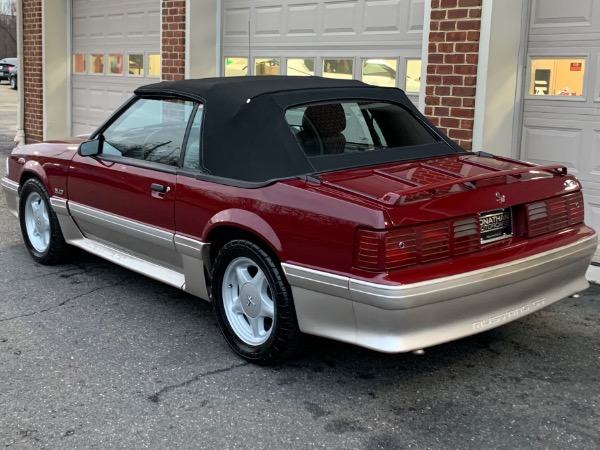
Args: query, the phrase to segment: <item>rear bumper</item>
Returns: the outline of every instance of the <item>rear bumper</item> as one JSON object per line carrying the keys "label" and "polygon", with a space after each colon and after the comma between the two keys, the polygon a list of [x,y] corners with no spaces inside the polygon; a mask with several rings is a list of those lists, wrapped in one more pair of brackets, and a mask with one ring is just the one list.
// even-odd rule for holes
{"label": "rear bumper", "polygon": [[487,330],[520,318],[588,287],[585,274],[597,245],[597,236],[593,235],[559,248],[505,264],[426,282],[403,285],[383,285],[325,273],[288,264],[281,264],[293,291],[300,328],[307,333],[331,338],[390,353],[411,351],[446,342]]}

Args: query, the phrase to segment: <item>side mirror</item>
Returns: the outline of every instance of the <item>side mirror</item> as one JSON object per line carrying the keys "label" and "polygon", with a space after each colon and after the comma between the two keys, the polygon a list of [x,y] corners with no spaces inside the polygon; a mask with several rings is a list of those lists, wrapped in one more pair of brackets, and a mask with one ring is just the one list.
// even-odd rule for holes
{"label": "side mirror", "polygon": [[82,156],[97,156],[100,151],[100,141],[96,139],[94,140],[86,141],[81,144],[77,152]]}

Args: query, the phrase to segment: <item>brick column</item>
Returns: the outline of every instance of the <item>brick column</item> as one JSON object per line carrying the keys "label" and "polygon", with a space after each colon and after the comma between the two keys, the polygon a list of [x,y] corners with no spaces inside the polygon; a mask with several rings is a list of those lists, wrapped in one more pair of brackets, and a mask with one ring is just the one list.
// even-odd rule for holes
{"label": "brick column", "polygon": [[183,79],[185,76],[185,33],[186,13],[185,0],[167,1],[163,0],[161,5],[162,11],[162,80],[170,81]]}
{"label": "brick column", "polygon": [[479,47],[482,0],[430,0],[432,5],[429,40],[425,106],[425,114],[444,132],[466,150],[472,150],[472,143],[476,87],[476,79]]}
{"label": "brick column", "polygon": [[23,0],[23,61],[19,61],[19,71],[23,71],[23,86],[18,86],[18,90],[23,88],[25,108],[24,127],[26,143],[40,142],[43,138],[43,98],[42,65],[42,0]]}

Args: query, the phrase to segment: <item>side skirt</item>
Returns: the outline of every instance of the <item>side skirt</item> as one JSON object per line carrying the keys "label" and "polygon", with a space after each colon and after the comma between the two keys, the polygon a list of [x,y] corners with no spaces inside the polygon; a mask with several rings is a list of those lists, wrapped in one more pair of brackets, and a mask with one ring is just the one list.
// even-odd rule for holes
{"label": "side skirt", "polygon": [[205,300],[209,300],[207,285],[205,277],[203,257],[207,254],[208,244],[177,235],[173,235],[173,243],[177,251],[182,255],[183,263],[183,273],[157,264],[84,236],[71,216],[67,201],[63,199],[51,198],[51,205],[56,213],[66,242],[120,266],[187,292]]}

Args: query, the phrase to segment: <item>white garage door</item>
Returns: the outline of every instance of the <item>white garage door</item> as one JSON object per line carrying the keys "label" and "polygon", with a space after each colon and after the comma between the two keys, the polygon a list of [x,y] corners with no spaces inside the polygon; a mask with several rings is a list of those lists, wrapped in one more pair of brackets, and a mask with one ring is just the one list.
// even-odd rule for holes
{"label": "white garage door", "polygon": [[[529,34],[526,88],[524,106],[521,147],[521,155],[524,159],[539,163],[562,163],[583,182],[586,204],[586,222],[600,232],[600,4],[600,0],[533,0]],[[596,251],[595,260],[600,262],[600,251]]]}
{"label": "white garage door", "polygon": [[96,128],[119,106],[130,96],[136,87],[160,80],[160,0],[73,0],[72,31],[72,134],[88,134]]}
{"label": "white garage door", "polygon": [[424,13],[424,0],[317,0],[309,2],[302,0],[223,0],[222,15],[222,76],[250,75],[318,75],[337,78],[350,78],[362,80],[372,84],[401,87],[409,93],[413,101],[417,101],[420,83],[422,36]]}

